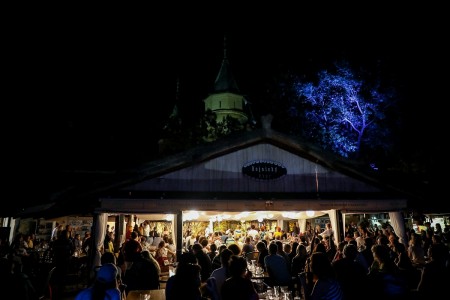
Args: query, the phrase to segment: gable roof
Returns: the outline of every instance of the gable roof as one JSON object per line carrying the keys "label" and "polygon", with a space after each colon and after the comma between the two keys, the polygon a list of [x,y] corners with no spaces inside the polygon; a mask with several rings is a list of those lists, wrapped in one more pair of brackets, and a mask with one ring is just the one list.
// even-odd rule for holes
{"label": "gable roof", "polygon": [[[262,197],[288,199],[308,198],[337,199],[344,197],[348,199],[392,199],[408,197],[407,193],[383,182],[378,178],[376,172],[363,165],[323,151],[317,147],[290,136],[265,127],[251,131],[236,133],[210,143],[204,144],[177,154],[147,162],[119,172],[106,174],[75,185],[54,197],[55,205],[47,211],[51,214],[68,213],[68,207],[76,213],[91,213],[103,198],[119,198],[128,196],[158,199],[159,195],[173,198],[182,197],[187,198],[191,197],[222,198],[236,199]],[[282,157],[289,157],[291,162],[285,166],[288,171],[285,178],[272,181],[263,181],[245,177],[247,184],[238,188],[234,187],[239,180],[243,180],[240,166],[235,168],[234,173],[239,173],[240,178],[223,183],[224,173],[214,175],[210,172],[206,178],[188,178],[197,170],[204,170],[206,165],[213,162],[229,160],[239,152],[246,152],[247,162],[253,161],[249,154],[256,150],[265,153],[265,159],[277,161]],[[317,176],[317,172],[324,171],[325,175],[319,179],[319,188],[315,188],[317,178],[304,177],[298,172],[292,172],[292,160],[297,164],[302,164]],[[175,180],[171,185],[156,183],[168,179]],[[208,181],[207,188],[199,188],[198,184],[202,181]],[[185,181],[175,179],[184,176]],[[294,185],[285,182],[295,180]],[[298,189],[300,182],[306,183]],[[75,202],[76,207],[69,205]]]}

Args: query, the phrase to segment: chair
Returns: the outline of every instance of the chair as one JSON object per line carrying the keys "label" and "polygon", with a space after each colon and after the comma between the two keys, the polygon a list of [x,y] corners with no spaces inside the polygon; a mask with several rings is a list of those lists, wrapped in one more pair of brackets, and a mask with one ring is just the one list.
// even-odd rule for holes
{"label": "chair", "polygon": [[252,260],[256,260],[257,261],[259,256],[259,252],[255,251],[251,252],[247,253],[246,252],[245,257],[248,263],[252,261]]}
{"label": "chair", "polygon": [[66,286],[75,290],[82,288],[84,288],[87,283],[87,264],[85,263],[79,258],[72,257],[72,259],[69,265],[69,270],[67,274],[65,276],[65,282]]}
{"label": "chair", "polygon": [[38,297],[39,300],[47,299],[51,300],[53,295],[52,294],[52,290],[51,279],[56,267],[53,267],[49,272],[40,291],[40,295]]}

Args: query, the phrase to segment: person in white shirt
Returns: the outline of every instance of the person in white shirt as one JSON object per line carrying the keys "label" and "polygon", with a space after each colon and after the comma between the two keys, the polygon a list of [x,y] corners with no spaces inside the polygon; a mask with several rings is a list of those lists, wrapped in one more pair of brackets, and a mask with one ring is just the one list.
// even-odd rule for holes
{"label": "person in white shirt", "polygon": [[148,222],[149,221],[144,221],[144,236],[149,237],[150,235],[150,226]]}
{"label": "person in white shirt", "polygon": [[51,240],[53,240],[57,238],[57,235],[58,229],[60,226],[60,225],[57,221],[56,224],[52,231],[51,236]]}
{"label": "person in white shirt", "polygon": [[363,248],[364,250],[364,239],[361,237],[359,232],[357,231],[356,231],[352,234],[354,234],[354,239],[357,243],[357,248],[360,252]]}
{"label": "person in white shirt", "polygon": [[256,231],[256,227],[253,223],[251,226],[251,229],[247,232],[247,236],[251,236],[253,240],[255,240],[255,236],[258,235],[259,235],[259,233],[257,229]]}
{"label": "person in white shirt", "polygon": [[331,223],[326,223],[326,227],[324,231],[322,233],[318,234],[324,238],[327,237],[334,236],[334,232],[332,228]]}

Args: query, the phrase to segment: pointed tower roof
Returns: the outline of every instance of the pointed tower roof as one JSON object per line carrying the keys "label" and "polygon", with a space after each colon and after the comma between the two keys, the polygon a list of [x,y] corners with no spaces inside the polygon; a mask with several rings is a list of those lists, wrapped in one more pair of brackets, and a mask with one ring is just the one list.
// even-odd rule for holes
{"label": "pointed tower roof", "polygon": [[213,93],[217,93],[230,92],[239,94],[240,92],[233,75],[231,69],[227,56],[226,37],[224,37],[224,56],[221,67],[215,81]]}
{"label": "pointed tower roof", "polygon": [[174,128],[169,128],[174,125],[174,122],[180,125],[181,125],[182,121],[179,108],[180,100],[180,79],[178,76],[177,80],[176,91],[176,97],[174,106],[172,111],[166,123],[163,128],[163,130],[169,130]]}

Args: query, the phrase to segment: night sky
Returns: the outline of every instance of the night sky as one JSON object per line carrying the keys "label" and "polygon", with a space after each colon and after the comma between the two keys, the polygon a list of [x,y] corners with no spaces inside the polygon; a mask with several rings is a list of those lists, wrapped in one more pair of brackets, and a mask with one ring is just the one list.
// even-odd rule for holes
{"label": "night sky", "polygon": [[6,52],[3,63],[6,76],[3,100],[3,129],[7,185],[11,190],[12,199],[25,203],[42,202],[59,183],[57,178],[62,170],[109,171],[132,165],[140,160],[156,157],[157,140],[175,102],[177,80],[180,80],[180,99],[185,113],[194,115],[203,111],[203,102],[212,87],[223,57],[223,37],[227,36],[228,57],[239,88],[253,104],[256,116],[269,112],[267,84],[283,70],[290,69],[302,74],[312,74],[342,58],[355,65],[374,70],[380,66],[384,76],[393,82],[401,97],[399,115],[403,120],[400,147],[421,147],[427,159],[438,162],[443,152],[442,135],[448,135],[443,128],[444,105],[448,96],[443,95],[448,51],[448,33],[439,9],[418,7],[406,12],[403,8],[377,7],[341,12],[321,9],[276,12],[260,14],[222,14],[218,17],[201,14],[194,20],[181,19],[179,13],[161,21],[153,14],[147,18],[137,18],[130,22],[116,18],[70,17],[66,15],[28,19],[16,19],[8,28],[4,45]]}

